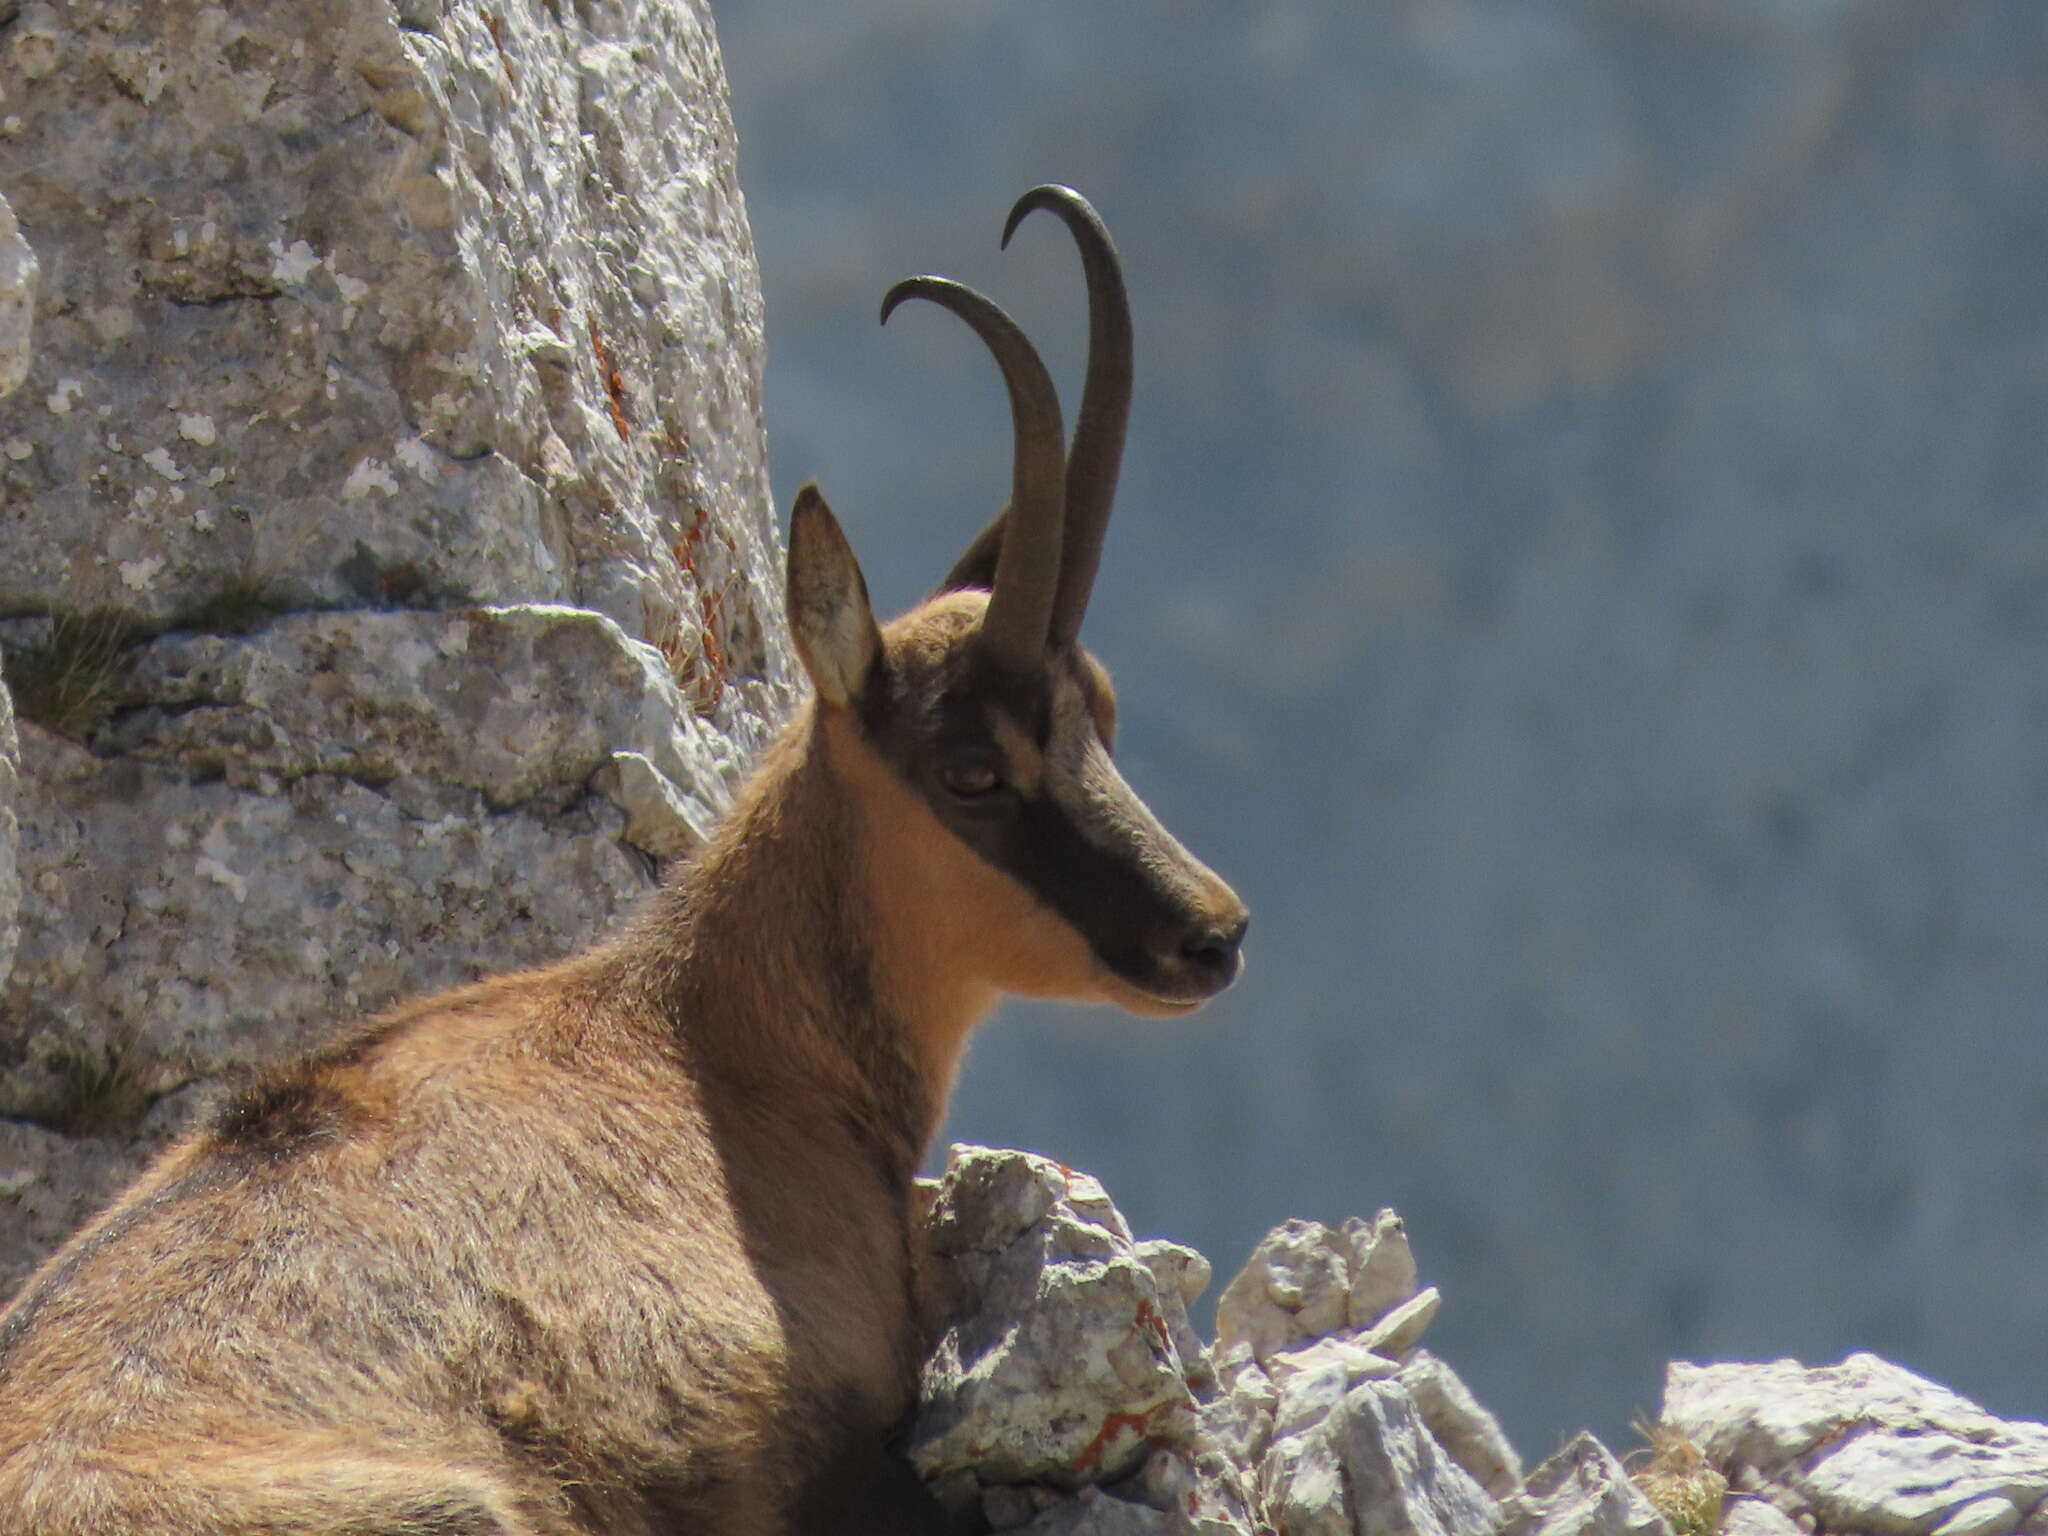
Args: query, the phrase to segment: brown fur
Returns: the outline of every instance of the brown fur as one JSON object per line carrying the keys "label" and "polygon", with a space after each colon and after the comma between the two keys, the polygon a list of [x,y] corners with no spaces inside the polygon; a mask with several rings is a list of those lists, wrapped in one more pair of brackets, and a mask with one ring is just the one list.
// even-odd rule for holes
{"label": "brown fur", "polygon": [[[857,920],[876,894],[856,850],[871,834],[849,811],[827,756],[861,759],[864,749],[806,711],[713,846],[632,935],[587,957],[414,1004],[242,1093],[214,1125],[179,1146],[29,1282],[0,1325],[0,1531],[524,1531],[781,1528],[807,1475],[830,1466],[848,1429],[879,1439],[910,1408],[920,1350],[907,1199],[942,1101],[869,996],[867,953],[890,940]],[[911,1000],[920,1048],[947,1078],[969,1019],[993,993],[936,976]]]}

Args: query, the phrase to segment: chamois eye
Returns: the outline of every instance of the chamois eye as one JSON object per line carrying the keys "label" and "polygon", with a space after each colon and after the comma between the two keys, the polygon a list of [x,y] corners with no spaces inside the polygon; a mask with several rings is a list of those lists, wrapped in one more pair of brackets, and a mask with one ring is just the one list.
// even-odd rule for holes
{"label": "chamois eye", "polygon": [[939,777],[948,791],[963,798],[975,798],[988,794],[1001,786],[1002,780],[995,768],[983,761],[945,765],[940,770]]}

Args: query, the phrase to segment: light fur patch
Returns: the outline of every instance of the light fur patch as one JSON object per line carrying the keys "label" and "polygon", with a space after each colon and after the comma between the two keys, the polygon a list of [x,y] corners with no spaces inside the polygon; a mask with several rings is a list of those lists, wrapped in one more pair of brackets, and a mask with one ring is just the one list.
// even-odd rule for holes
{"label": "light fur patch", "polygon": [[1034,798],[1040,793],[1044,769],[1044,758],[1037,748],[999,708],[991,713],[993,735],[1008,764],[1010,784],[1022,794]]}

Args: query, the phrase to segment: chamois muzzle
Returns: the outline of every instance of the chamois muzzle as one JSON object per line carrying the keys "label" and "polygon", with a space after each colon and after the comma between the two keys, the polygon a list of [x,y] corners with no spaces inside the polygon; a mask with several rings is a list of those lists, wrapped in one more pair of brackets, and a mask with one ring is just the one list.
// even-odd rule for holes
{"label": "chamois muzzle", "polygon": [[1233,922],[1206,922],[1189,931],[1182,941],[1181,955],[1191,974],[1209,985],[1212,992],[1221,990],[1235,980],[1241,965],[1241,945],[1249,924],[1249,914],[1240,912]]}

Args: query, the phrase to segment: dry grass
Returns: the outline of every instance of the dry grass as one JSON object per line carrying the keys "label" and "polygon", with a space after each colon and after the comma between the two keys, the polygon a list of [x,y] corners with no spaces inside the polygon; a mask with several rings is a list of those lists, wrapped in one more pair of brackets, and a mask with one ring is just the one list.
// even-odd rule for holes
{"label": "dry grass", "polygon": [[1628,1457],[1632,1478],[1670,1525],[1676,1536],[1717,1536],[1728,1480],[1708,1462],[1701,1450],[1680,1431],[1672,1427],[1638,1420],[1634,1427],[1648,1444]]}
{"label": "dry grass", "polygon": [[44,643],[12,646],[4,657],[5,678],[19,716],[57,734],[83,743],[114,709],[114,688],[123,648],[132,631],[126,618],[108,609],[55,615]]}

